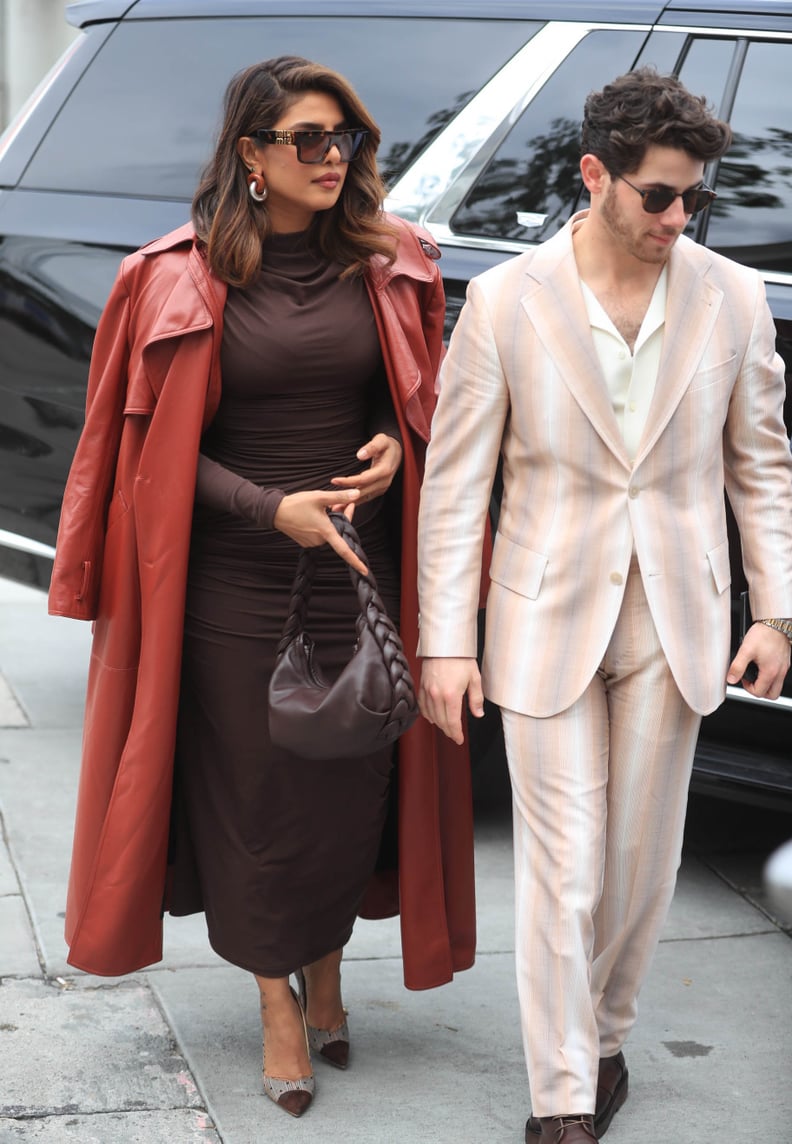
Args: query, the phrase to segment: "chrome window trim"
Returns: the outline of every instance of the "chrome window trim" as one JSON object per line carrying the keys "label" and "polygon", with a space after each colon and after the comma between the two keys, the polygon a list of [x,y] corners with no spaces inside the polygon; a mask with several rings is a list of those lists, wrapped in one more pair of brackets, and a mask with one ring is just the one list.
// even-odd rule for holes
{"label": "chrome window trim", "polygon": [[487,235],[487,237],[454,233],[446,223],[442,223],[433,218],[431,222],[427,221],[426,225],[431,227],[432,235],[441,246],[452,246],[518,254],[534,247],[539,244],[527,239],[523,241],[512,239],[497,239]]}
{"label": "chrome window trim", "polygon": [[[440,225],[446,234],[451,235],[450,220],[508,133],[548,79],[575,48],[591,33],[597,31],[624,31],[651,34],[652,25],[602,22],[577,23],[559,21],[557,26],[564,29],[566,50],[556,55],[551,66],[543,57],[536,61],[537,69],[541,68],[541,74],[519,100],[501,118],[497,127],[479,147],[444,194],[425,212],[421,221],[434,232]],[[523,244],[518,240],[497,240],[495,249],[512,252],[521,252],[531,245],[527,238]],[[537,216],[534,228],[544,225],[545,216]],[[524,47],[524,52],[533,45],[539,36],[538,34]],[[526,229],[532,229],[531,224],[526,224]]]}
{"label": "chrome window trim", "polygon": [[[566,57],[592,29],[593,25],[549,21],[512,57],[457,115],[394,185],[385,201],[385,208],[413,222],[424,223],[479,156],[479,152],[496,137],[498,144],[500,139]],[[533,81],[526,87],[525,75],[534,76]],[[476,176],[484,162],[474,166]],[[464,182],[462,194],[473,178]]]}
{"label": "chrome window trim", "polygon": [[754,41],[771,40],[792,40],[792,36],[789,32],[752,28],[748,29],[736,28],[720,28],[689,26],[681,26],[661,23],[654,26],[652,31],[680,33],[691,35],[733,39],[744,38]]}
{"label": "chrome window trim", "polygon": [[54,547],[8,531],[0,529],[0,546],[13,549],[37,556],[54,559],[56,551]]}
{"label": "chrome window trim", "polygon": [[781,695],[777,700],[772,700],[754,696],[750,694],[741,687],[737,686],[727,685],[727,699],[739,702],[771,708],[780,708],[786,710],[792,710],[792,698]]}
{"label": "chrome window trim", "polygon": [[[385,201],[386,209],[429,228],[440,244],[518,255],[535,244],[529,240],[502,239],[452,232],[450,224],[453,214],[510,129],[548,79],[572,51],[590,32],[604,30],[674,33],[711,38],[790,41],[792,37],[786,32],[734,28],[592,22],[548,21],[447,126],[395,185]],[[791,274],[762,274],[765,281],[786,285],[792,283]],[[526,89],[524,75],[534,75],[533,81]]]}

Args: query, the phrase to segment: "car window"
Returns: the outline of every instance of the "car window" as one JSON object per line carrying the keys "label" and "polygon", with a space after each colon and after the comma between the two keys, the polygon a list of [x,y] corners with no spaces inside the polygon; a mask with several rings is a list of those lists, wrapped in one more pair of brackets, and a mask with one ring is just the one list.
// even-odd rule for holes
{"label": "car window", "polygon": [[724,114],[723,102],[729,73],[735,56],[735,39],[715,37],[691,37],[660,32],[653,35],[640,59],[639,64],[656,63],[657,48],[659,41],[667,41],[677,49],[675,58],[670,58],[668,52],[663,53],[668,65],[657,70],[676,73],[691,93],[697,96],[703,96],[716,114]]}
{"label": "car window", "polygon": [[612,78],[630,69],[642,45],[644,34],[638,31],[599,30],[588,35],[575,48],[536,95],[495,154],[451,220],[455,233],[488,237],[538,241],[549,236],[562,226],[574,208],[581,186],[579,174],[581,114],[587,94]]}
{"label": "car window", "polygon": [[26,171],[21,185],[33,188],[153,197],[190,199],[218,129],[222,94],[232,74],[249,64],[282,54],[299,54],[337,69],[351,80],[381,128],[380,167],[389,184],[486,81],[519,49],[536,26],[519,21],[443,20],[396,18],[257,18],[138,21],[120,23],[69,98]]}
{"label": "car window", "polygon": [[649,66],[653,67],[662,74],[669,74],[676,71],[678,62],[688,38],[684,32],[670,32],[666,30],[657,30],[649,35],[635,66]]}
{"label": "car window", "polygon": [[792,272],[792,133],[789,110],[792,105],[792,44],[781,42],[756,42],[749,45],[730,120],[734,135],[732,147],[720,164],[717,182],[718,198],[711,209],[707,232],[707,244],[735,260],[768,271]]}
{"label": "car window", "polygon": [[[736,44],[733,39],[699,37],[687,40],[686,48],[678,66],[673,69],[689,90],[696,95],[703,96],[716,114],[728,118],[728,108],[724,106],[728,81],[735,58]],[[703,213],[690,219],[685,230],[688,236],[703,242],[710,222],[725,207],[720,197]],[[709,185],[716,183],[708,167],[705,173],[710,180]]]}

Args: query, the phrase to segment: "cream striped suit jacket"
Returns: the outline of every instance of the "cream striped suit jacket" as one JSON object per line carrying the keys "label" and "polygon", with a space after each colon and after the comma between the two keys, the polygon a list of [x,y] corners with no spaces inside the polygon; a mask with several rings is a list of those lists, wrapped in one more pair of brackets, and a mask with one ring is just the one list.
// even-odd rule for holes
{"label": "cream striped suit jacket", "polygon": [[580,697],[601,662],[617,620],[634,544],[651,612],[673,675],[687,703],[700,714],[713,710],[724,698],[730,634],[730,571],[723,488],[727,489],[739,528],[754,617],[792,616],[792,459],[783,420],[784,366],[774,347],[774,327],[759,275],[681,237],[670,254],[664,342],[654,397],[634,463],[627,456],[593,344],[572,247],[572,229],[579,213],[551,240],[472,279],[439,379],[440,391],[426,463],[419,527],[420,656],[470,656],[476,653],[476,622],[484,522],[499,454],[503,456],[504,496],[491,560],[483,673],[485,694],[500,706],[541,718],[562,711]]}

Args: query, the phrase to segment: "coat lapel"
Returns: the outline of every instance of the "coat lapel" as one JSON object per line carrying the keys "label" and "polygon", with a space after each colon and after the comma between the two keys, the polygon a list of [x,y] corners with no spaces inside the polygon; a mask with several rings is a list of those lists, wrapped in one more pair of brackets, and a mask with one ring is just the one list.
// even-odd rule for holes
{"label": "coat lapel", "polygon": [[558,369],[565,383],[595,430],[607,446],[628,469],[630,464],[592,338],[588,316],[581,290],[572,244],[573,218],[555,238],[537,248],[528,268],[528,288],[520,301],[546,351]]}
{"label": "coat lapel", "polygon": [[[146,318],[147,338],[141,352],[145,385],[158,400],[173,358],[186,335],[210,333],[210,340],[207,355],[208,383],[205,400],[204,430],[213,417],[219,402],[221,389],[219,355],[223,324],[223,313],[228,287],[208,272],[205,260],[197,248],[193,228],[189,224],[143,248],[143,255],[157,255],[160,261],[160,278],[163,283],[170,282],[170,286],[151,301],[152,311]],[[130,383],[137,381],[136,373],[130,368]]]}
{"label": "coat lapel", "polygon": [[664,337],[658,376],[643,435],[635,460],[636,467],[655,444],[667,425],[689,385],[712,333],[722,300],[722,292],[705,279],[710,263],[705,250],[683,236],[679,239],[670,256]]}

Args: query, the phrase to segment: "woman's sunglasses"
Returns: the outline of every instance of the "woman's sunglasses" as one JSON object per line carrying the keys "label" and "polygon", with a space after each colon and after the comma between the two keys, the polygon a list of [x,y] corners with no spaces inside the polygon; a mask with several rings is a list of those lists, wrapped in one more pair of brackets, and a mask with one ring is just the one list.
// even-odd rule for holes
{"label": "woman's sunglasses", "polygon": [[356,158],[369,132],[367,129],[344,129],[335,131],[263,129],[251,132],[251,137],[263,142],[275,144],[296,146],[298,162],[306,164],[316,164],[322,162],[333,146],[337,147],[342,162],[350,162]]}
{"label": "woman's sunglasses", "polygon": [[717,196],[716,192],[705,185],[680,192],[675,192],[670,188],[666,187],[644,190],[635,186],[620,174],[617,178],[624,182],[641,196],[644,211],[651,214],[658,214],[664,212],[670,207],[677,197],[681,197],[685,213],[692,216],[709,207]]}

